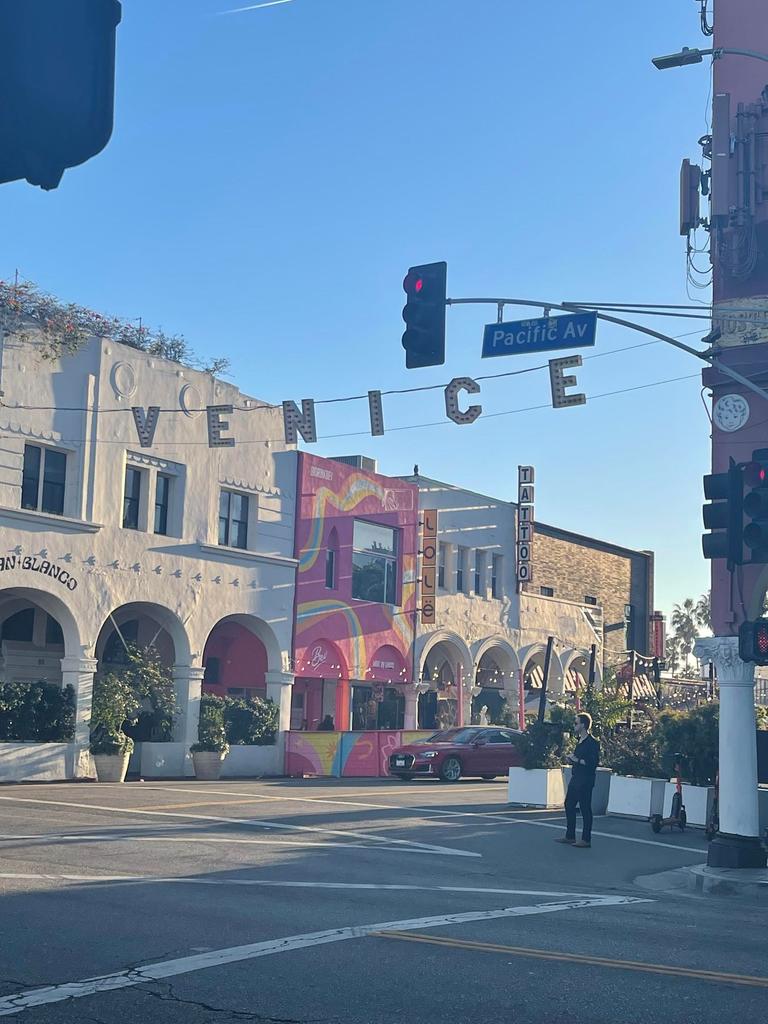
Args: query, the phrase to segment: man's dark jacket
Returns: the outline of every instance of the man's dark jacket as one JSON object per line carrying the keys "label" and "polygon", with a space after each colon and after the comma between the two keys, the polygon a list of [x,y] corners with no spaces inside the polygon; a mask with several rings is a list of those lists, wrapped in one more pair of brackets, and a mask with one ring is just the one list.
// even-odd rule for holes
{"label": "man's dark jacket", "polygon": [[574,756],[580,761],[584,760],[585,764],[577,763],[573,764],[572,771],[572,780],[575,785],[584,786],[590,786],[594,785],[600,754],[600,743],[589,733],[579,742],[574,751]]}

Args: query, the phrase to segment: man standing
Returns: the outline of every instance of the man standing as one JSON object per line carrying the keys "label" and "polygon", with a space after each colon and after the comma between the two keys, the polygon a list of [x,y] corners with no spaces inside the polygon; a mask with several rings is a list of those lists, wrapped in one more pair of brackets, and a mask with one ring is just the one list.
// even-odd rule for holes
{"label": "man standing", "polygon": [[[576,734],[579,741],[573,753],[567,757],[573,766],[571,779],[565,800],[565,808],[567,825],[565,836],[555,840],[560,843],[571,845],[578,848],[589,848],[591,844],[591,834],[593,818],[591,803],[600,753],[599,742],[591,735],[592,719],[588,713],[581,713],[576,716]],[[578,805],[582,816],[582,840],[576,840],[576,811]]]}

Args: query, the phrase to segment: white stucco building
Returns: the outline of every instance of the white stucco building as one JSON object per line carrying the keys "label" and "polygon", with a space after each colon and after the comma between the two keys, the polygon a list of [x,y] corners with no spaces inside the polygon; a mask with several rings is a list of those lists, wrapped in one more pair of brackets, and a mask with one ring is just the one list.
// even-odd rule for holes
{"label": "white stucco building", "polygon": [[[270,696],[279,704],[281,729],[288,728],[290,713],[290,667],[295,571],[293,558],[296,456],[284,445],[281,410],[243,395],[236,387],[184,366],[108,340],[92,338],[74,354],[47,360],[35,339],[8,335],[2,340],[0,442],[0,679],[42,679],[75,687],[77,708],[74,743],[47,746],[36,753],[27,744],[23,756],[40,761],[39,770],[23,772],[26,777],[79,777],[90,773],[88,721],[94,673],[107,664],[124,639],[154,644],[172,668],[180,711],[172,744],[165,743],[151,774],[191,774],[188,746],[196,737],[204,651],[238,645],[239,659],[251,664],[253,677],[243,681],[244,688]],[[206,405],[234,405],[223,437],[239,436],[236,447],[209,447]],[[160,408],[151,447],[141,447],[131,406]],[[14,747],[0,744],[0,779],[13,775]],[[279,774],[283,767],[279,747],[263,749]]]}
{"label": "white stucco building", "polygon": [[[427,727],[457,720],[459,690],[463,700],[463,722],[477,721],[480,708],[485,705],[491,718],[498,714],[504,700],[508,709],[518,710],[521,676],[527,703],[534,701],[542,678],[548,636],[554,637],[547,692],[556,698],[585,688],[593,644],[595,648],[595,679],[600,686],[606,650],[606,630],[622,630],[616,649],[628,647],[624,620],[607,624],[604,611],[636,603],[642,606],[642,617],[638,612],[635,642],[643,650],[647,649],[648,611],[652,605],[652,556],[538,523],[534,537],[534,580],[519,593],[516,582],[515,504],[420,475],[405,478],[419,484],[419,509],[438,509],[438,568],[434,626],[419,625],[416,654],[421,692],[418,711],[419,725]],[[643,569],[638,582],[636,564]]]}

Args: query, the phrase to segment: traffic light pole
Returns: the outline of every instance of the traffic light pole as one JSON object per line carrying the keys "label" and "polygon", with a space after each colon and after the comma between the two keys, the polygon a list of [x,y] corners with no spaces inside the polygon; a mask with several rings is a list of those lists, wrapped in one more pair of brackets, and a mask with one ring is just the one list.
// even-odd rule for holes
{"label": "traffic light pole", "polygon": [[[634,322],[602,313],[597,311],[597,318],[644,334],[681,350],[706,363],[767,401],[768,391],[760,387],[751,380],[721,361],[715,356],[704,353],[672,337]],[[550,309],[557,309],[566,312],[579,312],[594,311],[590,308],[574,303],[564,303],[544,302],[526,299],[496,298],[446,298],[446,305],[473,304],[488,304],[497,306],[500,323],[503,315],[503,308],[507,305],[542,308],[547,316]]]}

